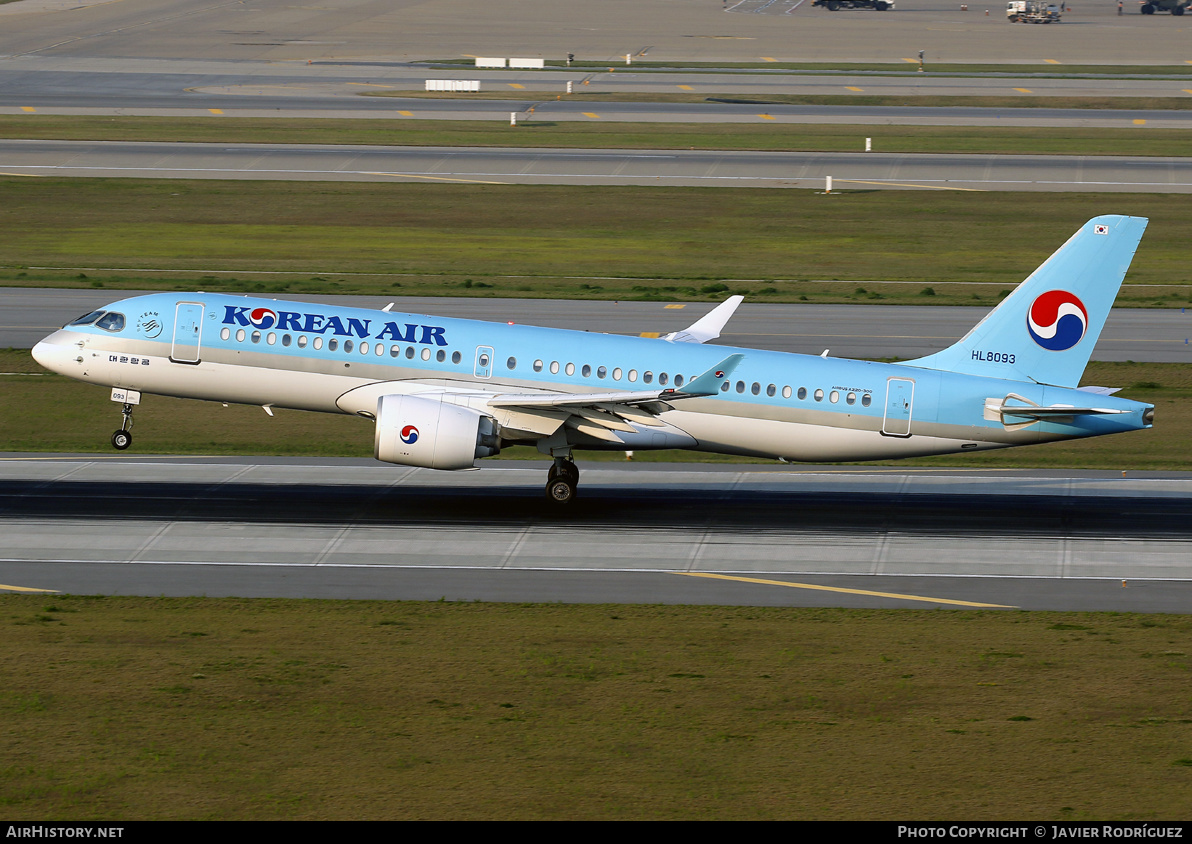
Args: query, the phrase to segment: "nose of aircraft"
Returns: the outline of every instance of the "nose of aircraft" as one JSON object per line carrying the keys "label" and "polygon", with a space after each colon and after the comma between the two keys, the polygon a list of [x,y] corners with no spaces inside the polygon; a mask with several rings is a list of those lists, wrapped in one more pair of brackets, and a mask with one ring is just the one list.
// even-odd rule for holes
{"label": "nose of aircraft", "polygon": [[40,365],[54,372],[63,374],[67,364],[71,359],[70,350],[62,344],[54,341],[57,335],[51,335],[37,343],[32,350],[32,356]]}

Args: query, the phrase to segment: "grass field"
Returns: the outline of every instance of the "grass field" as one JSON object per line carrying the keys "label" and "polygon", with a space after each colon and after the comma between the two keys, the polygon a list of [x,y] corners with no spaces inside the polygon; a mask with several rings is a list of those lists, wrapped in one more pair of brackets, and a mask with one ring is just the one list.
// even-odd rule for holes
{"label": "grass field", "polygon": [[[403,119],[272,119],[221,116],[179,118],[36,115],[0,115],[0,138],[33,139],[170,142],[376,144],[380,145],[650,149],[722,149],[820,151],[863,151],[865,137],[873,138],[873,149],[884,152],[937,153],[1171,156],[1192,143],[1192,132],[1180,129],[1157,129],[1144,126],[1119,129],[812,124],[776,124],[759,120],[758,124],[645,123],[591,122],[534,120],[523,115],[514,129],[505,118],[488,122]],[[1139,101],[1106,100],[1087,107],[1144,109]],[[874,104],[841,97],[821,104],[865,105]],[[1027,107],[1025,100],[1009,99],[998,107]],[[1063,107],[1057,101],[1037,102],[1040,107]],[[1178,101],[1192,107],[1192,97]]]}
{"label": "grass field", "polygon": [[[272,419],[259,408],[147,396],[136,412],[134,454],[292,455],[370,457],[373,449],[373,424],[355,417],[277,409]],[[1192,470],[1187,443],[1192,441],[1192,370],[1181,364],[1092,363],[1083,382],[1125,388],[1121,396],[1156,404],[1156,428],[1124,435],[993,452],[911,460],[888,465],[994,468],[1022,467],[1130,470]],[[108,390],[44,372],[24,350],[0,350],[0,387],[6,400],[0,411],[0,452],[93,452],[113,454],[107,438],[120,423],[119,406],[110,401]],[[635,459],[642,462],[657,461],[762,463],[766,461],[671,451],[636,451]],[[498,459],[545,459],[531,448],[505,450]],[[625,459],[622,453],[580,452],[580,461]]]}
{"label": "grass field", "polygon": [[809,190],[637,187],[582,187],[356,183],[26,178],[0,178],[0,285],[98,287],[255,292],[492,296],[710,301],[739,292],[756,301],[965,303],[994,305],[1092,215],[1108,212],[1148,216],[1152,221],[1129,274],[1119,306],[1178,307],[1192,304],[1192,267],[1186,259],[1192,207],[1184,196],[1167,194],[979,193],[860,191],[825,197]]}
{"label": "grass field", "polygon": [[1185,616],[633,606],[578,606],[0,595],[0,714],[0,806],[8,820],[130,819],[865,819],[1162,820],[1188,817],[1192,790],[1192,618]]}

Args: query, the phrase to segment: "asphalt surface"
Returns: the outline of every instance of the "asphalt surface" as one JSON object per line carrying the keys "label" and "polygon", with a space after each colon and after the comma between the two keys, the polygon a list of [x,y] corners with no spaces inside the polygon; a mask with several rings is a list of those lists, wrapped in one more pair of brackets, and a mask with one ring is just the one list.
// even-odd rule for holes
{"label": "asphalt surface", "polygon": [[[1190,97],[1192,78],[1159,75],[1127,79],[1002,74],[990,77],[917,75],[894,68],[889,74],[778,74],[718,72],[499,71],[411,66],[398,63],[283,63],[46,58],[23,56],[0,60],[0,114],[72,114],[230,117],[373,118],[492,121],[509,124],[511,111],[524,121],[739,123],[831,123],[919,125],[1097,127],[1142,129],[1187,128],[1192,124],[1192,111],[1139,109],[1131,97]],[[861,104],[864,96],[1120,97],[1120,107],[1098,109],[875,106]],[[517,100],[467,98],[438,99],[364,95],[423,91],[427,79],[476,80],[484,92],[522,93]],[[786,105],[765,99],[779,95],[831,95],[857,98],[857,106]],[[620,95],[675,94],[695,99],[691,102],[615,102]],[[580,98],[565,96],[568,81]]]}
{"label": "asphalt surface", "polygon": [[541,493],[546,464],[489,463],[480,472],[442,473],[349,460],[322,461],[70,456],[14,458],[0,460],[0,521],[6,541],[0,556],[0,589],[109,594],[721,604],[730,605],[989,608],[1187,612],[1192,605],[1192,477],[1180,475],[1123,478],[1109,473],[986,473],[857,469],[791,471],[752,467],[583,464],[579,499],[565,511],[549,506]]}
{"label": "asphalt surface", "polygon": [[393,147],[280,144],[209,144],[0,140],[0,172],[4,175],[328,181],[398,181],[503,184],[714,186],[798,188],[827,187],[826,178],[832,176],[834,188],[1115,192],[1192,192],[1192,158],[1063,156],[757,152],[741,151],[522,149]]}
{"label": "asphalt surface", "polygon": [[579,59],[623,66],[625,55],[659,61],[827,61],[913,63],[921,49],[929,62],[1025,62],[1182,64],[1187,57],[1187,20],[1166,15],[1140,16],[1136,3],[1120,18],[1113,2],[1078,3],[1058,27],[1008,24],[1002,4],[977,5],[965,12],[955,0],[900,0],[895,11],[882,13],[865,10],[830,12],[806,2],[664,2],[660,0],[523,0],[515,5],[461,0],[325,0],[316,5],[297,5],[267,0],[24,0],[0,7],[0,55],[54,58],[109,58],[295,62],[330,60],[377,63],[471,56],[564,58],[569,51]]}
{"label": "asphalt surface", "polygon": [[[987,313],[986,308],[868,305],[744,304],[735,312],[718,344],[820,355],[827,348],[832,356],[853,358],[918,357],[946,348],[966,333]],[[406,297],[397,300],[396,309],[409,312],[619,334],[666,333],[687,327],[711,308],[713,304],[672,304],[653,302]],[[1093,355],[1094,360],[1192,363],[1192,314],[1176,309],[1115,309],[1111,313]],[[28,348],[73,318],[141,291],[0,288],[0,348]],[[301,300],[369,308],[382,308],[391,300],[378,297],[348,296],[303,296]]]}

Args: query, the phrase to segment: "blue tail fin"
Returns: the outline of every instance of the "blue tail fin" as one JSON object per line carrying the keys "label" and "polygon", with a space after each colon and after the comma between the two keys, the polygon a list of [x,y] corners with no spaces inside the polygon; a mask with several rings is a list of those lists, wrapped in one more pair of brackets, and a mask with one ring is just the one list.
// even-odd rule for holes
{"label": "blue tail fin", "polygon": [[961,340],[940,352],[905,364],[912,366],[1068,387],[1077,386],[1149,220],[1145,218],[1108,215],[1091,219]]}

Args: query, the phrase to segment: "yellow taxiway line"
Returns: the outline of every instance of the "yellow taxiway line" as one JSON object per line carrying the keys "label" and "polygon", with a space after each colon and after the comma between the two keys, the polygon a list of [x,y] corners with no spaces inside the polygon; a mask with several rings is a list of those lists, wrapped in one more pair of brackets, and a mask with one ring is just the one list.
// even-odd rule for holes
{"label": "yellow taxiway line", "polygon": [[978,608],[1017,608],[1012,606],[900,594],[792,582],[733,576],[698,572],[674,572],[688,576],[758,584],[868,596]]}

